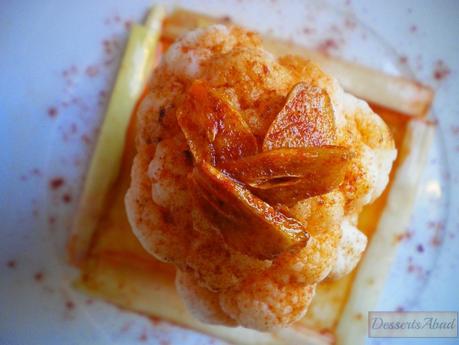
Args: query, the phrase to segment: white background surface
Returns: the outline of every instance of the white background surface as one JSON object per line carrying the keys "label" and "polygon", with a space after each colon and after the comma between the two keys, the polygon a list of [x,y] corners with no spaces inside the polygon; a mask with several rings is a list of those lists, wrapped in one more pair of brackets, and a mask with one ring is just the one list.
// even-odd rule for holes
{"label": "white background surface", "polygon": [[[81,175],[94,141],[84,144],[82,134],[94,139],[94,130],[100,121],[104,103],[99,104],[98,94],[111,80],[116,63],[112,63],[95,77],[86,75],[86,67],[102,64],[113,56],[102,51],[101,40],[113,36],[123,42],[124,28],[115,18],[140,20],[149,1],[144,0],[133,2],[100,1],[95,4],[91,1],[3,1],[0,6],[0,197],[0,344],[86,344],[90,343],[117,344],[146,343],[196,344],[211,343],[209,338],[159,322],[152,326],[149,321],[99,302],[93,302],[67,288],[72,272],[63,265],[63,240],[81,181]],[[459,198],[459,27],[459,1],[339,1],[331,2],[341,15],[356,16],[368,32],[375,32],[378,44],[354,40],[351,56],[384,69],[394,71],[393,60],[398,55],[407,57],[408,66],[419,80],[434,87],[437,92],[434,109],[439,129],[420,196],[420,201],[410,229],[415,235],[402,244],[401,252],[380,302],[379,310],[393,310],[399,307],[411,310],[459,310]],[[205,2],[193,1],[188,6],[214,14],[239,13],[237,21],[266,30],[272,25],[275,34],[286,35],[295,21],[307,23],[310,19],[297,12],[299,1],[251,2],[243,1]],[[457,339],[390,339],[369,341],[376,344],[458,344]],[[436,81],[432,74],[440,58],[452,71],[444,80]],[[58,194],[49,192],[49,180],[56,176],[65,176],[66,182]],[[432,249],[428,243],[435,228],[441,232],[441,244]],[[64,78],[62,72],[73,65],[78,66],[78,73]],[[407,272],[407,261],[411,256],[416,265],[414,271]],[[59,113],[51,119],[46,112],[55,106]],[[59,202],[66,193],[73,197],[69,204]],[[49,216],[57,218],[58,227],[49,227]],[[377,50],[386,43],[394,49]],[[423,243],[423,253],[415,250]],[[336,53],[349,54],[349,48]],[[74,134],[71,123],[78,127]],[[257,7],[266,8],[259,14]],[[276,11],[280,7],[289,7],[282,11]]]}

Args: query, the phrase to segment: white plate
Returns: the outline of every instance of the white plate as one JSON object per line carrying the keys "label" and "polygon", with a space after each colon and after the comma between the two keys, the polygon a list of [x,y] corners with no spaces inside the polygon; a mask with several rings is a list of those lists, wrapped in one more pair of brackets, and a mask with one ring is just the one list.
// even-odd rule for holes
{"label": "white plate", "polygon": [[[76,272],[65,263],[65,243],[72,214],[100,121],[126,33],[125,27],[129,21],[140,21],[151,2],[82,1],[65,3],[50,1],[3,4],[0,13],[1,32],[0,37],[0,141],[5,153],[1,155],[0,230],[0,344],[128,344],[149,342],[153,344],[206,344],[220,341],[159,321],[155,322],[86,297],[72,290],[70,284]],[[393,73],[417,77],[439,89],[434,109],[439,121],[439,129],[431,153],[407,239],[403,243],[377,310],[459,310],[459,300],[454,289],[459,286],[458,271],[458,166],[459,132],[456,70],[448,64],[457,62],[459,48],[449,33],[459,31],[459,23],[453,19],[459,5],[453,2],[416,8],[416,3],[401,5],[390,1],[377,5],[363,2],[334,1],[332,6],[319,1],[295,2],[260,2],[237,1],[211,2],[204,8],[201,1],[182,1],[187,7],[219,15],[231,15],[238,23],[312,46],[326,48],[332,53]],[[453,72],[440,81],[432,77],[438,59],[443,59]],[[412,340],[391,340],[391,344],[420,343]],[[456,339],[440,340],[435,343],[452,344]],[[403,63],[402,55],[408,57],[408,63]],[[368,342],[378,344],[377,339]]]}

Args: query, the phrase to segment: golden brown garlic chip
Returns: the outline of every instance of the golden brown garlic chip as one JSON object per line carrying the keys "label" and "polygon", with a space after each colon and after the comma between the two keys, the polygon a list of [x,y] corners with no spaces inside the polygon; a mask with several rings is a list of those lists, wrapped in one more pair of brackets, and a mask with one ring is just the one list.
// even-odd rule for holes
{"label": "golden brown garlic chip", "polygon": [[257,153],[257,144],[256,139],[243,119],[242,116],[204,82],[196,79],[192,84],[180,105],[177,111],[177,120],[186,138],[191,151],[196,161],[205,160],[215,166],[226,160],[233,160]]}
{"label": "golden brown garlic chip", "polygon": [[303,247],[309,238],[304,226],[297,220],[282,213],[254,195],[245,187],[206,162],[202,161],[196,164],[191,177],[193,197],[195,204],[206,218],[213,224],[217,225],[220,232],[228,245],[245,254],[262,259],[271,259],[277,255],[297,245]]}
{"label": "golden brown garlic chip", "polygon": [[304,83],[299,83],[293,87],[288,96],[286,103],[271,125],[265,137],[263,144],[263,151],[267,151],[279,148],[294,148],[316,146],[333,145],[335,140],[335,129],[333,107],[329,95],[325,90],[318,87]]}
{"label": "golden brown garlic chip", "polygon": [[291,204],[302,199],[330,192],[342,183],[349,161],[352,155],[348,148],[333,146],[321,146],[323,147],[289,148],[277,149],[261,153],[234,161],[226,161],[220,167],[238,180],[248,185],[252,191],[266,201],[273,203]]}

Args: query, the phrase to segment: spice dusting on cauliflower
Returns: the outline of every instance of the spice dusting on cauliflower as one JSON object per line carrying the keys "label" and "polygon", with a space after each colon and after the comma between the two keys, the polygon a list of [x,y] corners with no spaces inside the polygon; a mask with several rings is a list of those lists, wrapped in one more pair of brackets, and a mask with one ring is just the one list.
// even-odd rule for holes
{"label": "spice dusting on cauliflower", "polygon": [[313,63],[300,57],[288,56],[277,59],[263,49],[258,35],[238,28],[216,25],[189,32],[170,47],[156,70],[138,110],[137,155],[133,164],[131,185],[126,197],[128,217],[135,233],[146,250],[160,260],[174,264],[177,268],[177,289],[187,305],[197,318],[205,322],[232,326],[239,325],[264,331],[286,326],[304,316],[314,295],[316,285],[326,277],[338,278],[350,272],[358,262],[368,240],[356,227],[357,217],[363,206],[377,198],[385,188],[396,151],[388,127],[364,102],[344,92],[334,79],[326,75]]}

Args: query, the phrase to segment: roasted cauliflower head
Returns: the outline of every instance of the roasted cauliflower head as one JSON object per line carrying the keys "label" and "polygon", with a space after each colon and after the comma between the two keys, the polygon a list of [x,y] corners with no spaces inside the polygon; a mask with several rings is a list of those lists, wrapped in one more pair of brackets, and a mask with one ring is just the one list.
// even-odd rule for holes
{"label": "roasted cauliflower head", "polygon": [[146,250],[160,260],[177,266],[176,286],[185,303],[195,316],[204,322],[234,326],[238,325],[264,331],[286,326],[304,316],[314,295],[316,285],[325,278],[336,279],[350,272],[358,262],[367,242],[366,236],[356,228],[357,217],[363,206],[377,198],[385,188],[396,152],[389,128],[364,102],[344,92],[335,80],[323,72],[312,62],[296,56],[274,57],[263,49],[258,35],[238,28],[217,25],[187,33],[171,46],[164,55],[149,84],[137,112],[137,155],[133,163],[131,185],[126,197],[127,214],[134,232]]}

